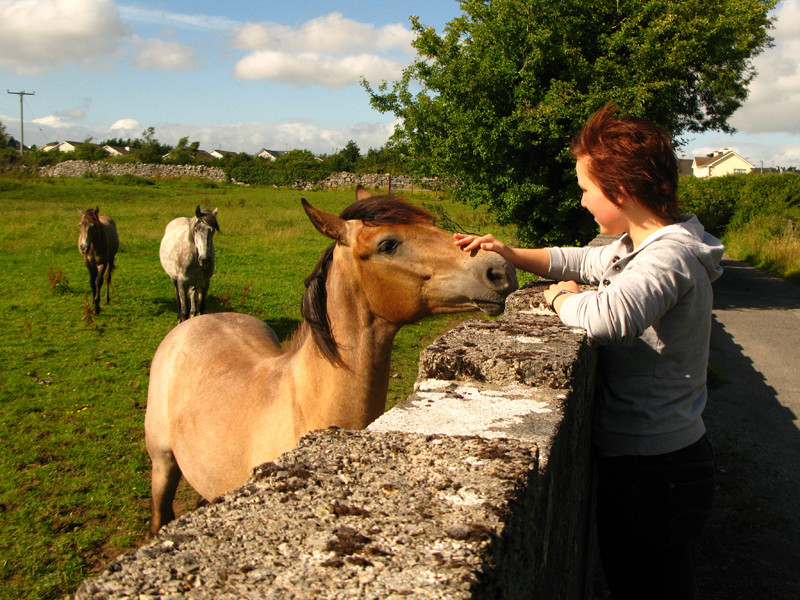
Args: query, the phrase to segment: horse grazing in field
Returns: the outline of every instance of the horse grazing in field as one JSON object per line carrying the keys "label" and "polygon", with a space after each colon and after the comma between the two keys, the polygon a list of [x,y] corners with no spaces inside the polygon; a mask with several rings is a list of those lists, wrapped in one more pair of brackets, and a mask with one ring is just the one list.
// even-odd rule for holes
{"label": "horse grazing in field", "polygon": [[160,245],[160,262],[172,281],[175,289],[179,322],[205,312],[206,296],[214,270],[215,256],[213,244],[214,233],[220,229],[216,219],[217,209],[210,211],[205,209],[201,210],[198,204],[193,218],[179,217],[168,223]]}
{"label": "horse grazing in field", "polygon": [[82,212],[79,208],[77,212],[81,215],[78,247],[83,257],[89,273],[93,302],[94,314],[100,314],[100,307],[101,289],[105,278],[106,288],[105,304],[110,304],[110,293],[111,277],[114,266],[114,259],[119,247],[119,240],[115,223],[111,218],[99,215],[99,208],[95,207]]}
{"label": "horse grazing in field", "polygon": [[320,233],[334,240],[308,278],[302,301],[303,322],[284,350],[274,332],[258,318],[234,313],[217,313],[192,319],[178,325],[161,343],[152,361],[145,424],[147,450],[152,462],[152,492],[150,532],[153,536],[163,524],[174,518],[173,501],[181,474],[203,498],[211,500],[245,483],[254,468],[295,447],[302,434],[334,425],[348,429],[362,429],[384,412],[390,370],[390,357],[393,340],[400,327],[432,314],[481,310],[494,316],[504,310],[506,296],[518,287],[514,268],[493,252],[464,253],[454,245],[452,236],[434,225],[431,214],[394,196],[371,197],[362,187],[356,191],[357,200],[337,217],[300,200],[309,219]]}

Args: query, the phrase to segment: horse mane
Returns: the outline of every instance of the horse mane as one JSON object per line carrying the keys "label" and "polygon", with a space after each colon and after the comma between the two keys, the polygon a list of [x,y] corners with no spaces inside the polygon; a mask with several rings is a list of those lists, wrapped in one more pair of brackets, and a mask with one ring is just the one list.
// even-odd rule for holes
{"label": "horse mane", "polygon": [[[325,250],[311,273],[304,282],[306,289],[302,297],[301,312],[316,345],[323,357],[339,367],[347,367],[340,355],[339,346],[333,337],[327,312],[327,299],[326,282],[336,244],[334,243]],[[355,202],[343,210],[339,216],[346,220],[361,220],[368,226],[376,226],[396,224],[434,223],[435,217],[431,213],[408,202],[397,196],[385,195],[365,198]],[[301,327],[294,342],[299,343],[304,339],[307,332]]]}
{"label": "horse mane", "polygon": [[201,220],[214,229],[219,232],[220,230],[216,217],[213,211],[206,209],[201,209],[197,215],[197,219]]}
{"label": "horse mane", "polygon": [[91,223],[99,223],[99,208],[88,208],[84,213],[87,220]]}

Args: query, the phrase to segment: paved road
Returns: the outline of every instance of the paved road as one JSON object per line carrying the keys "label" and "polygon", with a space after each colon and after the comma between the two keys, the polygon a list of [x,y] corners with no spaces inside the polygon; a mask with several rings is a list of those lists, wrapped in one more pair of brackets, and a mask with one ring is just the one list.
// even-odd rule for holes
{"label": "paved road", "polygon": [[800,420],[800,286],[769,276],[740,262],[724,260],[724,276],[714,284],[715,301],[710,361],[716,383],[712,382],[705,418],[719,465],[719,473],[715,513],[699,549],[701,567],[699,574],[701,598],[718,600],[767,599],[800,600]]}

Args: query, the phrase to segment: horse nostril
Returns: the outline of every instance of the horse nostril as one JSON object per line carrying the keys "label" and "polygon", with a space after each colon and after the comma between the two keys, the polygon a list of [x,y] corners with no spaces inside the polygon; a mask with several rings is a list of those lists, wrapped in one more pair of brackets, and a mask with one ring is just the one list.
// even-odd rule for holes
{"label": "horse nostril", "polygon": [[488,267],[485,273],[488,284],[497,291],[501,293],[509,292],[516,290],[518,285],[516,277],[516,271],[508,265],[503,267],[497,266]]}
{"label": "horse nostril", "polygon": [[491,266],[487,271],[487,278],[490,282],[494,283],[498,283],[503,282],[506,278],[504,270],[498,269]]}

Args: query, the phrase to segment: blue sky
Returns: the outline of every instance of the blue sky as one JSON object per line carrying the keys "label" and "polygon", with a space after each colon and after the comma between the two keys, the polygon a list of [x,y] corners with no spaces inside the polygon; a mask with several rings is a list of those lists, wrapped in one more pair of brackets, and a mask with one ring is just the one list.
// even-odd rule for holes
{"label": "blue sky", "polygon": [[[184,135],[207,150],[218,149],[253,153],[263,148],[276,150],[303,148],[319,153],[336,152],[353,138],[363,151],[383,146],[392,131],[394,116],[373,111],[358,80],[364,74],[371,83],[396,80],[412,59],[410,14],[438,30],[461,12],[457,0],[314,0],[214,2],[202,0],[0,0],[0,87],[13,92],[36,92],[23,98],[25,144],[42,145],[50,141],[141,137],[143,130],[154,126],[157,140],[173,145]],[[692,139],[682,150],[683,156],[702,155],[723,147],[734,149],[758,166],[800,166],[800,0],[784,0],[776,10],[775,46],[754,60],[760,76],[752,83],[750,97],[731,122],[740,131],[733,136],[711,133]],[[20,97],[0,92],[0,119],[9,133],[19,137]]]}

